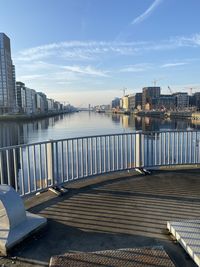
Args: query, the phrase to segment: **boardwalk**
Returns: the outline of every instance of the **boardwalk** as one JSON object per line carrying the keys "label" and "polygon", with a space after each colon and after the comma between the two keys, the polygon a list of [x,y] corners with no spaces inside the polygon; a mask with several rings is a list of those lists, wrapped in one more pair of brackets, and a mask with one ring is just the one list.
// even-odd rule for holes
{"label": "boardwalk", "polygon": [[37,213],[48,218],[48,225],[44,230],[15,248],[11,253],[9,258],[0,258],[0,264],[5,264],[5,266],[13,266],[12,261],[17,266],[48,266],[49,260],[51,256],[76,251],[95,251],[143,247],[156,246],[163,246],[166,251],[173,261],[176,266],[196,266],[192,261],[178,244],[172,240],[166,229],[166,222],[169,220],[200,218],[200,177],[199,170],[184,170],[180,171],[162,171],[153,173],[151,176],[142,176],[133,172],[114,175],[112,174],[100,178],[90,179],[85,182],[82,181],[72,184],[68,193],[60,197],[55,197],[50,191],[25,202],[31,212]]}

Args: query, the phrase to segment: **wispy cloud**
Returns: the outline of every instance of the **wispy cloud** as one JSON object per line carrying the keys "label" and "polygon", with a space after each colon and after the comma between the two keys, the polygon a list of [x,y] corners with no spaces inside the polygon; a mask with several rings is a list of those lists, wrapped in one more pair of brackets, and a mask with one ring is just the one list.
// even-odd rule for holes
{"label": "wispy cloud", "polygon": [[120,69],[119,72],[125,72],[123,73],[130,72],[143,72],[151,68],[151,64],[147,63],[142,63],[144,64],[138,64],[126,66]]}
{"label": "wispy cloud", "polygon": [[134,42],[128,43],[124,42],[118,43],[120,42],[107,42],[101,41],[103,42],[90,41],[86,42],[74,41],[69,42],[65,42],[55,43],[35,47],[21,51],[15,55],[15,60],[22,61],[27,61],[42,60],[46,58],[54,57],[59,58],[73,60],[92,60],[99,56],[104,54],[108,54],[112,55],[115,54],[124,55],[128,55],[136,53],[138,47],[145,44],[145,42]]}
{"label": "wispy cloud", "polygon": [[161,4],[162,0],[155,0],[149,8],[143,13],[132,21],[131,24],[134,25],[139,23],[143,21],[152,14],[153,11],[155,10],[157,6]]}
{"label": "wispy cloud", "polygon": [[80,74],[87,75],[102,77],[108,77],[109,75],[108,76],[108,71],[103,71],[95,68],[91,66],[63,66],[62,68],[68,71]]}
{"label": "wispy cloud", "polygon": [[175,63],[169,63],[161,65],[161,68],[167,68],[181,66],[189,64],[186,62],[177,62]]}
{"label": "wispy cloud", "polygon": [[21,51],[14,55],[14,63],[31,62],[41,62],[41,61],[54,59],[54,60],[67,60],[71,62],[80,62],[97,61],[110,58],[114,56],[132,56],[136,55],[141,54],[146,51],[155,51],[175,49],[180,48],[189,47],[193,48],[200,47],[200,33],[195,34],[190,36],[176,36],[168,39],[162,40],[155,42],[146,42],[142,41],[134,42],[107,42],[103,41],[99,42],[95,41],[89,41],[85,42],[77,41],[65,42],[49,44],[35,47]]}

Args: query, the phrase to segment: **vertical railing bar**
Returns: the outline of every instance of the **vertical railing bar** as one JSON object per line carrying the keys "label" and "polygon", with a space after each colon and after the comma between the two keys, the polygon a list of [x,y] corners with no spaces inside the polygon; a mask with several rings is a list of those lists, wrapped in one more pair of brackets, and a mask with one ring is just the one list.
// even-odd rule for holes
{"label": "vertical railing bar", "polygon": [[72,175],[72,180],[74,180],[74,142],[75,141],[71,140],[71,161]]}
{"label": "vertical railing bar", "polygon": [[14,147],[13,152],[14,166],[14,171],[15,185],[15,190],[18,191],[18,179],[17,181],[18,177],[17,164],[17,159],[16,150]]}
{"label": "vertical railing bar", "polygon": [[189,154],[188,156],[189,148],[189,143],[188,132],[186,132],[186,162],[184,163],[188,163],[188,162],[189,156],[188,158]]}
{"label": "vertical railing bar", "polygon": [[123,135],[121,135],[121,168],[122,170],[124,166],[123,157]]}
{"label": "vertical railing bar", "polygon": [[6,159],[7,173],[8,181],[8,185],[11,185],[11,180],[10,165],[9,154],[10,150],[6,149]]}
{"label": "vertical railing bar", "polygon": [[29,150],[29,146],[27,146],[26,149],[27,163],[27,178],[28,192],[26,193],[30,193],[31,191],[31,183],[30,179],[31,181],[30,172],[30,159]]}
{"label": "vertical railing bar", "polygon": [[85,159],[86,159],[85,164],[85,168],[86,176],[88,176],[88,138],[85,139],[86,147],[85,154],[86,152]]}
{"label": "vertical railing bar", "polygon": [[90,173],[92,176],[93,172],[93,139],[91,136],[90,141]]}
{"label": "vertical railing bar", "polygon": [[3,152],[1,150],[0,155],[0,184],[4,184],[3,170],[3,155],[2,157]]}
{"label": "vertical railing bar", "polygon": [[44,178],[46,182],[46,187],[48,187],[48,167],[46,166],[48,166],[47,151],[47,145],[45,142],[44,147],[44,156],[45,168],[44,166],[45,173],[45,177]]}
{"label": "vertical railing bar", "polygon": [[119,170],[119,135],[117,135],[117,170]]}
{"label": "vertical railing bar", "polygon": [[102,172],[102,137],[99,137],[99,171],[101,175]]}
{"label": "vertical railing bar", "polygon": [[136,134],[134,134],[134,169],[136,166]]}
{"label": "vertical railing bar", "polygon": [[107,168],[106,163],[106,135],[104,138],[104,172],[106,172],[106,166]]}
{"label": "vertical railing bar", "polygon": [[78,180],[79,176],[79,158],[78,154],[79,156],[78,149],[78,139],[76,139],[76,175],[77,173],[76,177]]}
{"label": "vertical railing bar", "polygon": [[157,166],[157,133],[155,133],[155,144],[154,148],[155,152],[154,158],[155,162],[155,166]]}
{"label": "vertical railing bar", "polygon": [[32,146],[33,160],[33,173],[34,187],[34,191],[37,191],[37,187],[36,174],[36,160],[35,149],[35,145]]}
{"label": "vertical railing bar", "polygon": [[39,173],[40,185],[40,189],[43,188],[42,181],[42,167],[41,163],[42,161],[41,148],[41,144],[39,144]]}
{"label": "vertical railing bar", "polygon": [[86,143],[85,141],[86,145],[86,176],[88,176],[88,138],[85,139]]}
{"label": "vertical railing bar", "polygon": [[113,153],[112,158],[113,156],[113,166],[112,170],[115,171],[115,136],[112,136],[112,147]]}
{"label": "vertical railing bar", "polygon": [[133,134],[131,134],[130,137],[130,168],[132,168],[133,157],[132,156],[133,142]]}
{"label": "vertical railing bar", "polygon": [[163,164],[166,165],[166,132],[164,132],[163,135],[163,143],[164,141],[163,148],[163,158],[164,156]]}
{"label": "vertical railing bar", "polygon": [[189,163],[190,164],[191,164],[192,158],[192,134],[190,131],[190,147],[189,160],[190,158]]}
{"label": "vertical railing bar", "polygon": [[198,165],[200,162],[199,163],[200,160],[200,139],[198,139]]}
{"label": "vertical railing bar", "polygon": [[168,165],[170,165],[170,146],[171,136],[169,132],[168,133]]}
{"label": "vertical railing bar", "polygon": [[64,181],[64,145],[62,140],[61,142],[61,176],[62,184]]}
{"label": "vertical railing bar", "polygon": [[155,142],[155,134],[152,134],[151,143],[151,166],[155,165],[153,163],[153,155],[154,151],[153,146],[153,139]]}
{"label": "vertical railing bar", "polygon": [[158,165],[162,165],[162,133],[160,133],[159,147],[159,160],[160,164]]}
{"label": "vertical railing bar", "polygon": [[174,145],[175,139],[174,141],[175,137],[175,133],[173,131],[172,136],[172,165],[173,165],[175,160],[175,156],[174,151],[175,153],[174,149]]}
{"label": "vertical railing bar", "polygon": [[145,140],[144,137],[145,139],[144,134],[140,133],[141,145],[141,150],[142,156],[141,154],[142,163],[141,161],[142,166],[144,166],[145,156],[144,149],[145,151],[145,143],[144,145]]}
{"label": "vertical railing bar", "polygon": [[66,142],[66,173],[67,181],[69,181],[69,152],[68,139]]}
{"label": "vertical railing bar", "polygon": [[126,169],[128,169],[128,134],[126,134],[125,137],[125,143],[126,157]]}
{"label": "vertical railing bar", "polygon": [[110,136],[108,136],[107,140],[108,138],[107,142],[108,150],[107,148],[108,162],[108,170],[109,172],[111,168],[111,164],[110,159],[111,161],[110,152]]}
{"label": "vertical railing bar", "polygon": [[83,142],[83,138],[81,138],[81,173],[82,175],[80,176],[84,177],[84,162],[83,153],[84,149]]}
{"label": "vertical railing bar", "polygon": [[97,146],[96,140],[96,136],[94,139],[93,145],[94,143],[94,174],[97,174],[96,167],[97,169],[97,155],[96,152],[97,154],[97,149],[96,144]]}
{"label": "vertical railing bar", "polygon": [[150,164],[148,163],[150,162],[149,151],[149,133],[146,135],[147,139],[147,168]]}
{"label": "vertical railing bar", "polygon": [[180,132],[180,157],[181,155],[180,160],[181,165],[183,162],[183,132]]}
{"label": "vertical railing bar", "polygon": [[94,141],[95,139],[95,156],[94,154],[95,158],[95,174],[97,174],[97,137],[95,137]]}
{"label": "vertical railing bar", "polygon": [[56,176],[54,180],[54,181],[58,182],[59,180],[59,166],[58,153],[59,155],[58,150],[58,141],[55,142],[56,150],[55,148],[56,153],[55,157],[56,155],[55,159],[56,157]]}
{"label": "vertical railing bar", "polygon": [[21,188],[22,192],[22,195],[25,195],[24,180],[24,173],[23,158],[22,149],[20,146],[20,155],[21,169],[21,180],[22,190]]}
{"label": "vertical railing bar", "polygon": [[198,143],[197,130],[195,133],[195,159],[194,163],[197,164],[197,141]]}
{"label": "vertical railing bar", "polygon": [[178,131],[176,135],[177,137],[177,141],[176,139],[177,143],[176,141],[177,145],[177,152],[176,150],[177,154],[177,157],[176,164],[179,164],[179,152],[178,154],[179,150],[179,133]]}
{"label": "vertical railing bar", "polygon": [[156,134],[152,133],[151,136],[151,166],[153,166],[153,155],[154,151],[153,146],[154,135]]}

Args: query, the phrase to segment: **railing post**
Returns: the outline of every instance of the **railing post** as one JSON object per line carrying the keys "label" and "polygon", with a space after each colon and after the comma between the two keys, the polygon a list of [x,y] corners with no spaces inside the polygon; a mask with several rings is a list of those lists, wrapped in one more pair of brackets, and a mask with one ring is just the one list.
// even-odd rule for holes
{"label": "railing post", "polygon": [[142,148],[143,150],[142,141],[142,134],[138,132],[137,134],[136,132],[135,141],[135,150],[136,148],[135,157],[135,167],[139,168],[142,167]]}
{"label": "railing post", "polygon": [[51,182],[51,185],[55,185],[54,169],[54,145],[53,141],[49,141],[51,142],[47,143],[47,164],[48,176],[48,180],[52,181]]}

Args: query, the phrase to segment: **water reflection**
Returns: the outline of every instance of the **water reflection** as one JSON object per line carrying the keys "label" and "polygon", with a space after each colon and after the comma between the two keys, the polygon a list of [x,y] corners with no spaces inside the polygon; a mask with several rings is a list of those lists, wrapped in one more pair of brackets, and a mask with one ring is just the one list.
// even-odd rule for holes
{"label": "water reflection", "polygon": [[195,120],[177,119],[171,119],[167,118],[161,119],[162,118],[144,117],[135,116],[121,115],[117,115],[113,114],[111,117],[113,122],[116,123],[121,123],[121,127],[134,131],[141,131],[145,132],[152,131],[176,130],[200,129],[200,120],[199,122]]}
{"label": "water reflection", "polygon": [[[200,122],[188,120],[161,119],[157,118],[133,116],[114,114],[97,114],[93,112],[79,112],[79,113],[63,115],[41,120],[30,122],[0,122],[0,147],[14,146],[19,144],[23,144],[46,141],[50,139],[63,139],[81,136],[104,135],[102,134],[128,133],[138,131],[149,132],[169,130],[177,130],[200,129]],[[166,159],[167,161],[176,162],[176,159],[182,159],[182,150],[177,150],[175,159],[174,157],[175,153],[171,151],[171,147],[174,147],[175,139],[177,144],[187,139],[185,135],[181,135],[180,140],[178,137],[165,135],[153,133],[149,135],[145,133],[144,137],[145,147],[144,154],[148,156],[150,152],[154,153],[148,160],[144,157],[145,164],[150,165],[156,158],[158,147],[154,146],[157,144],[171,153]],[[6,152],[0,152],[0,183],[7,183],[10,179],[11,185],[19,184],[18,180],[20,176],[22,181],[23,176],[22,172],[23,166],[22,156],[25,152],[25,150],[14,149]],[[185,147],[190,151],[195,151],[199,148],[200,137],[195,136],[189,136],[192,143]],[[124,148],[125,141],[121,140],[121,144],[119,147],[119,154],[123,156],[121,152]],[[32,154],[32,149],[29,155],[24,157],[24,167],[28,165],[28,157]],[[40,165],[39,158],[37,156],[38,150],[36,148],[36,163],[38,169]],[[28,175],[28,169],[25,170],[24,177]],[[161,158],[159,159],[162,163],[162,156],[160,152]],[[110,160],[112,163],[112,156],[110,156]],[[72,164],[70,159],[68,164]],[[99,150],[98,145],[95,149]],[[87,156],[90,157],[93,152]],[[104,153],[108,153],[106,149]],[[75,166],[75,159],[73,158]],[[114,142],[112,138],[111,142]],[[33,172],[32,168],[30,171]]]}
{"label": "water reflection", "polygon": [[84,136],[105,134],[109,134],[125,132],[140,131],[146,132],[149,131],[177,130],[196,129],[200,129],[200,122],[196,121],[180,119],[176,120],[147,117],[132,116],[115,114],[97,114],[93,112],[78,112],[80,113],[62,115],[36,121],[28,122],[0,122],[0,147],[13,146],[19,144],[25,144],[35,142],[45,141],[51,139],[62,139],[80,136]]}

